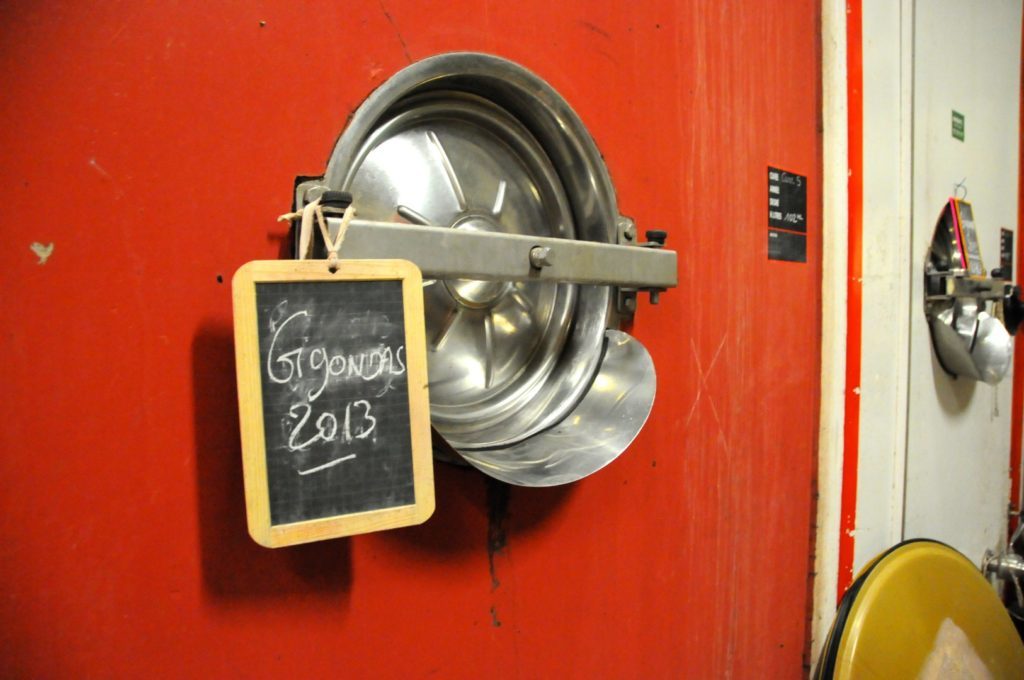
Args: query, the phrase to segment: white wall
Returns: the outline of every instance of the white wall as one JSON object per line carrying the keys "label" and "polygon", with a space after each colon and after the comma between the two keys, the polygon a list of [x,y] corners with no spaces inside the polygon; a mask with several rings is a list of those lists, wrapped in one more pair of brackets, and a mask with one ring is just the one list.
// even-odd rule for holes
{"label": "white wall", "polygon": [[855,533],[854,571],[875,555],[901,540],[903,529],[903,496],[907,419],[908,347],[910,326],[911,194],[912,68],[913,2],[868,1],[863,3],[863,79],[864,171],[861,412],[857,519]]}
{"label": "white wall", "polygon": [[823,167],[822,355],[818,457],[818,499],[816,520],[815,571],[811,633],[812,665],[816,662],[832,621],[836,603],[841,485],[842,481],[846,337],[847,220],[848,206],[847,183],[847,81],[846,0],[822,0]]}
{"label": "white wall", "polygon": [[[934,359],[923,311],[923,263],[936,218],[955,185],[965,177],[986,267],[999,266],[999,227],[1016,228],[1017,207],[1021,38],[1021,0],[863,0],[863,323],[857,507],[854,566],[856,572],[877,554],[906,538],[931,537],[947,542],[978,563],[985,549],[1003,543],[1008,499],[1011,373],[997,388],[947,377]],[[825,158],[821,431],[819,438],[819,497],[812,655],[815,661],[835,612],[841,482],[843,421],[846,279],[846,5],[842,0],[822,1]],[[962,143],[951,136],[951,109],[966,114],[966,139]],[[1021,282],[1024,263],[1016,263],[1016,279]]]}
{"label": "white wall", "polygon": [[[945,541],[979,563],[987,547],[996,548],[1004,543],[1009,495],[1010,409],[1012,374],[996,387],[947,376],[935,360],[923,313],[923,260],[941,207],[964,177],[979,233],[982,257],[989,269],[999,265],[999,227],[1016,228],[1017,217],[1021,32],[1021,2],[1006,0],[971,4],[929,1],[917,3],[914,34],[913,239],[907,465],[904,534],[906,538],[925,536]],[[951,110],[965,114],[966,141],[960,142],[951,135]]]}
{"label": "white wall", "polygon": [[[927,537],[943,540],[979,563],[986,547],[997,547],[1004,539],[1008,490],[1011,374],[998,387],[948,377],[935,360],[923,311],[923,263],[937,217],[958,182],[965,178],[987,268],[999,266],[999,227],[1016,228],[1018,163],[1021,33],[1021,2],[1012,0],[967,3],[951,0],[906,1],[864,0],[864,136],[865,144],[863,366],[855,569],[902,538]],[[966,141],[951,136],[951,110],[966,114]]]}

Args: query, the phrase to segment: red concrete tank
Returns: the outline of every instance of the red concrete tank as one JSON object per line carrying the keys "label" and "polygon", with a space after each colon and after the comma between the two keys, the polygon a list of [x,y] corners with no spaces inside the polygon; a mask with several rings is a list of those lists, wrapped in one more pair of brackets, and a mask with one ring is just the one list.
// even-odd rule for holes
{"label": "red concrete tank", "polygon": [[[0,675],[19,677],[770,677],[802,676],[808,629],[820,343],[821,93],[818,3],[643,2],[618,4],[462,1],[436,4],[392,1],[352,3],[9,3],[0,10],[0,169],[5,246],[0,262],[3,313],[0,454]],[[289,208],[294,175],[319,173],[347,117],[371,90],[409,62],[450,50],[481,50],[519,62],[551,83],[578,112],[607,160],[622,211],[645,229],[666,229],[680,260],[679,284],[655,308],[642,301],[632,332],[649,348],[658,370],[658,393],[650,421],[630,449],[606,469],[568,488],[509,489],[467,469],[437,466],[437,514],[421,527],[272,551],[256,546],[245,529],[231,327],[230,275],[244,262],[281,254],[285,233],[274,217]],[[809,182],[807,264],[767,260],[766,170],[769,165],[804,174]]]}

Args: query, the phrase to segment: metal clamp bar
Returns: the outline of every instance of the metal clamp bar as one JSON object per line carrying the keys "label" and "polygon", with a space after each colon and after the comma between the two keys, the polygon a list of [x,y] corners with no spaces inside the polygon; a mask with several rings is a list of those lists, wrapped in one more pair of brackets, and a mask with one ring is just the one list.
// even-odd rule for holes
{"label": "metal clamp bar", "polygon": [[386,258],[407,259],[418,265],[426,278],[565,282],[606,285],[645,290],[665,289],[677,286],[677,257],[676,252],[653,247],[641,247],[546,237],[464,230],[355,219],[350,224],[339,256],[348,259],[369,259]]}
{"label": "metal clamp bar", "polygon": [[926,269],[925,274],[927,279],[932,282],[930,286],[931,293],[925,296],[926,302],[934,302],[945,301],[957,298],[973,298],[981,300],[1001,300],[1007,294],[1005,289],[1008,284],[1005,280],[967,276],[965,270],[943,271],[938,271]]}

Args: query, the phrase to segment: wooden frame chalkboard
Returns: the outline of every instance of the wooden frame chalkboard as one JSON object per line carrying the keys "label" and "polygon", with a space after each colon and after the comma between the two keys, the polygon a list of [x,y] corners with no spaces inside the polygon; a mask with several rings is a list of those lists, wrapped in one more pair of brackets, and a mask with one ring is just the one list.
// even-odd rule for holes
{"label": "wooden frame chalkboard", "polygon": [[421,273],[413,263],[401,260],[341,260],[333,272],[324,260],[251,261],[237,270],[233,280],[235,341],[245,493],[249,532],[256,542],[267,547],[278,547],[416,524],[425,521],[435,510]]}

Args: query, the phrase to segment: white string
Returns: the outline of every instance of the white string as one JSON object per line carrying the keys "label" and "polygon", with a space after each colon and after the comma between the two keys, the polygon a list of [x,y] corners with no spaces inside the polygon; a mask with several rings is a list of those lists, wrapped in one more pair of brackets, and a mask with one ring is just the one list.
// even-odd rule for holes
{"label": "white string", "polygon": [[305,206],[301,211],[284,214],[278,217],[278,221],[290,221],[297,218],[301,218],[299,234],[298,259],[302,260],[307,259],[311,253],[313,226],[314,216],[319,227],[327,249],[329,266],[332,271],[337,268],[338,253],[346,235],[350,223],[356,214],[354,206],[350,205],[346,208],[342,216],[338,232],[335,238],[331,239],[321,203],[322,199],[318,198]]}

